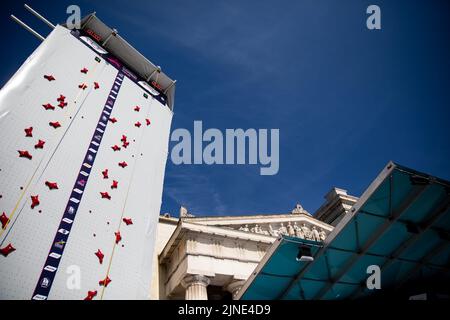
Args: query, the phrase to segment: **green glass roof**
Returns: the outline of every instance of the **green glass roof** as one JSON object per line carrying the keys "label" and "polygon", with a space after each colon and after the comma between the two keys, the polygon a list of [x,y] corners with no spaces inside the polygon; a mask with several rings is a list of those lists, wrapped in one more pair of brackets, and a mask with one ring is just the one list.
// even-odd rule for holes
{"label": "green glass roof", "polygon": [[[421,173],[390,162],[372,183],[353,207],[344,217],[322,244],[289,237],[282,237],[277,239],[240,292],[240,298],[244,300],[265,299],[298,299],[302,300],[317,299],[337,299],[360,298],[381,290],[367,290],[366,281],[368,277],[367,266],[376,265],[380,267],[382,290],[400,288],[418,279],[437,277],[440,281],[450,283],[450,182]],[[298,262],[296,258],[300,245],[309,245],[315,259],[311,262]]]}

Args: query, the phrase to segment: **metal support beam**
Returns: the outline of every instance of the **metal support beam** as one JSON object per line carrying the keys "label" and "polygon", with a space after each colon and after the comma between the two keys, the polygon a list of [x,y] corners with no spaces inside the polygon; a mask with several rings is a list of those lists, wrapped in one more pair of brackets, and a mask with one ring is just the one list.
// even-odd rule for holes
{"label": "metal support beam", "polygon": [[[388,217],[373,213],[366,211],[362,210],[361,209],[360,214],[364,214],[370,216],[372,216],[378,218],[387,220],[388,218]],[[411,221],[403,219],[399,219],[395,222],[403,224],[406,226],[410,225],[411,223]],[[436,227],[434,226],[430,226],[429,229],[439,233],[443,231],[442,228]],[[420,229],[420,226],[417,227]],[[446,240],[449,241],[450,241],[450,240]]]}
{"label": "metal support beam", "polygon": [[88,20],[87,18],[86,20],[81,27],[81,29],[84,29],[89,22],[95,17],[96,13],[95,11],[89,16]]}
{"label": "metal support beam", "polygon": [[40,40],[43,41],[46,39],[41,35],[26,24],[22,21],[13,15],[10,15],[11,19],[17,23],[32,34]]}
{"label": "metal support beam", "polygon": [[161,67],[159,66],[158,65],[156,69],[155,67],[155,70],[147,77],[146,81],[149,82],[150,82],[150,81],[154,74],[158,72],[159,74],[161,71]]}
{"label": "metal support beam", "polygon": [[[365,256],[367,256],[386,259],[392,259],[392,256],[379,254],[372,253],[366,252]],[[359,253],[353,250],[350,250],[339,248],[329,246],[327,250],[332,250],[349,253],[354,254]],[[443,266],[432,263],[427,263],[424,265],[431,267],[440,269],[449,270],[450,272],[450,266],[448,267]],[[415,260],[404,258],[398,257],[396,258],[398,261],[410,263],[414,264],[418,262]],[[433,230],[435,229],[431,228],[429,229]],[[447,240],[442,240],[445,241]]]}
{"label": "metal support beam", "polygon": [[424,192],[429,186],[429,185],[414,186],[409,195],[402,203],[397,210],[392,212],[390,219],[386,220],[373,234],[365,244],[359,253],[353,255],[345,265],[344,267],[340,269],[338,274],[332,279],[331,283],[326,285],[318,292],[314,298],[316,300],[320,299],[332,288],[333,284],[339,281],[353,266],[372,246],[404,212],[408,210],[411,206]]}
{"label": "metal support beam", "polygon": [[175,80],[164,90],[164,94],[168,94],[167,93],[171,87],[172,87],[176,84],[177,80]]}
{"label": "metal support beam", "polygon": [[119,32],[115,29],[112,29],[111,33],[107,36],[107,38],[103,41],[102,46],[105,46],[112,37],[112,36],[116,36],[118,33]]}
{"label": "metal support beam", "polygon": [[27,10],[43,22],[47,25],[53,29],[55,28],[55,25],[45,18],[40,14],[32,8],[26,4],[24,4],[25,9]]}

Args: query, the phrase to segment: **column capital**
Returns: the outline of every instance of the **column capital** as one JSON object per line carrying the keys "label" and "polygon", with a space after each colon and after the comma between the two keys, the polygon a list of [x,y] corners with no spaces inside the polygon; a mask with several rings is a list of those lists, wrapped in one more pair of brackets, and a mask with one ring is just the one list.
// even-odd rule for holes
{"label": "column capital", "polygon": [[197,274],[193,275],[187,275],[182,279],[181,283],[184,288],[187,288],[194,284],[199,285],[206,287],[210,284],[210,279],[207,277],[202,275],[198,275]]}
{"label": "column capital", "polygon": [[244,280],[235,280],[233,281],[227,285],[225,289],[232,294],[233,300],[235,300],[238,294],[245,282]]}

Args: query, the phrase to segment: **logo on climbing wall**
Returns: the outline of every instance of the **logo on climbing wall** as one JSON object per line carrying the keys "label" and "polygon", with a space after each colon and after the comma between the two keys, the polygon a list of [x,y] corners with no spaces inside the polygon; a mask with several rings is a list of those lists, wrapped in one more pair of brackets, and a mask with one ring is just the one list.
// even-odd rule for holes
{"label": "logo on climbing wall", "polygon": [[85,186],[86,181],[83,179],[79,180],[78,180],[77,184],[81,186]]}
{"label": "logo on climbing wall", "polygon": [[66,242],[62,240],[56,242],[55,241],[54,246],[60,249],[63,249]]}
{"label": "logo on climbing wall", "polygon": [[41,283],[41,287],[43,288],[47,288],[50,284],[50,280],[47,278],[43,278],[42,282]]}

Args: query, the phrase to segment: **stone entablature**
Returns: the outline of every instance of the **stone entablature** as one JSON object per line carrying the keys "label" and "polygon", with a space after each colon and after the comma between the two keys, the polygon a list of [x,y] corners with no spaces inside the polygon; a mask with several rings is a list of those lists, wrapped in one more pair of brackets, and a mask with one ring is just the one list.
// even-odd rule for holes
{"label": "stone entablature", "polygon": [[160,298],[177,299],[204,299],[208,296],[209,288],[213,288],[216,293],[218,288],[224,292],[229,292],[234,298],[242,285],[263,258],[270,245],[281,235],[285,235],[318,241],[323,241],[331,231],[333,227],[314,218],[298,205],[292,213],[271,215],[204,217],[196,217],[190,214],[183,207],[183,214],[175,230],[159,256],[161,275],[161,287],[163,291]]}
{"label": "stone entablature", "polygon": [[247,223],[245,226],[241,226],[238,230],[247,232],[251,232],[261,234],[277,237],[281,235],[287,235],[293,237],[315,241],[324,241],[328,233],[323,229],[314,225],[309,224],[305,223],[297,224],[297,220],[293,222],[289,221],[286,224],[282,222],[273,224],[269,224],[261,226],[258,223],[253,226],[249,226]]}
{"label": "stone entablature", "polygon": [[236,216],[206,217],[185,216],[182,221],[198,224],[220,227],[269,236],[276,237],[286,235],[316,241],[324,241],[327,235],[332,231],[333,227],[325,223],[314,218],[297,203],[297,207],[293,209],[291,213],[284,214],[268,215]]}

